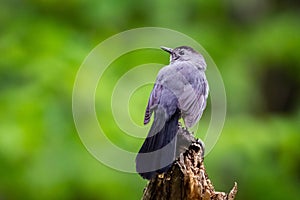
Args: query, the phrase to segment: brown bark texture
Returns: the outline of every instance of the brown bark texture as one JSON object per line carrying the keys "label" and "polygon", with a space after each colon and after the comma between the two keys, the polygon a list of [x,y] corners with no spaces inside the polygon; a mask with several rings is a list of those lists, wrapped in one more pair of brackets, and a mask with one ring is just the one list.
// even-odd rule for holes
{"label": "brown bark texture", "polygon": [[207,174],[203,163],[204,145],[202,141],[193,137],[187,130],[180,126],[177,136],[181,138],[179,141],[185,141],[183,146],[181,143],[181,153],[179,152],[179,156],[168,171],[163,174],[159,174],[150,180],[145,189],[142,199],[145,200],[192,200],[196,199],[205,200],[234,200],[237,192],[237,183],[233,183],[235,184],[229,193],[215,191],[214,187]]}

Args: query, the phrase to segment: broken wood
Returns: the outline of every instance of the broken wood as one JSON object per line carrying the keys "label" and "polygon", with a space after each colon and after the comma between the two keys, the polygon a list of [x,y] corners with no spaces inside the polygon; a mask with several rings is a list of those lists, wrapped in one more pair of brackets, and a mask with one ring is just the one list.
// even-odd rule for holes
{"label": "broken wood", "polygon": [[227,194],[224,192],[219,192],[215,191],[214,187],[207,174],[204,165],[203,161],[204,155],[204,146],[202,141],[194,138],[192,134],[182,127],[180,125],[177,138],[181,137],[180,141],[185,141],[185,146],[188,142],[189,144],[183,152],[183,145],[180,151],[185,153],[180,153],[179,158],[174,162],[172,166],[167,173],[159,174],[150,180],[144,191],[142,200],[190,200],[194,199],[207,200],[232,200],[235,198],[237,191],[237,183],[235,183],[231,191]]}

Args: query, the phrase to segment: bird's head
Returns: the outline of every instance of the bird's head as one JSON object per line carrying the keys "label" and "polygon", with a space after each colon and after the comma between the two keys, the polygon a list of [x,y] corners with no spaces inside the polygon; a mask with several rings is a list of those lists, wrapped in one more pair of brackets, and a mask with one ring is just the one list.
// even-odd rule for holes
{"label": "bird's head", "polygon": [[170,53],[170,63],[178,62],[183,61],[189,61],[196,65],[198,69],[205,70],[206,68],[206,63],[202,55],[196,51],[192,48],[187,46],[183,46],[177,47],[174,49],[162,46],[161,49],[169,53]]}

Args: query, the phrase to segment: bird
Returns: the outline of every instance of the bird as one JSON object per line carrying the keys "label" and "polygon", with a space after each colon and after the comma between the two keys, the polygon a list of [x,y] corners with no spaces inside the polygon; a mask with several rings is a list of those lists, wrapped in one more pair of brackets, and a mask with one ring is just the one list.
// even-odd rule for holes
{"label": "bird", "polygon": [[200,119],[206,106],[209,92],[209,87],[205,72],[207,65],[203,56],[191,47],[187,46],[180,46],[173,49],[168,47],[161,46],[161,49],[170,54],[170,61],[169,65],[162,67],[159,72],[149,98],[144,117],[144,125],[149,123],[153,112],[154,116],[153,122],[147,136],[138,153],[135,160],[136,164],[136,171],[140,174],[142,178],[149,180],[158,174],[167,172],[176,158],[176,135],[178,130],[179,120],[182,118],[186,128],[190,128],[196,124]]}

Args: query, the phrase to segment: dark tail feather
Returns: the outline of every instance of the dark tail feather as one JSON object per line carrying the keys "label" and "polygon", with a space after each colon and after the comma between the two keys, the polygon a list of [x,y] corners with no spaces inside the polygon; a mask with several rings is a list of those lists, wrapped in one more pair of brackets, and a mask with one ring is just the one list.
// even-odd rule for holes
{"label": "dark tail feather", "polygon": [[147,137],[144,142],[136,158],[136,170],[143,178],[147,179],[151,179],[155,174],[166,172],[170,168],[172,164],[175,159],[176,147],[176,134],[178,130],[178,121],[181,113],[177,110],[171,117],[169,120],[167,120],[161,130],[157,132],[156,127],[159,127],[158,123],[162,122],[160,117],[156,116]]}

